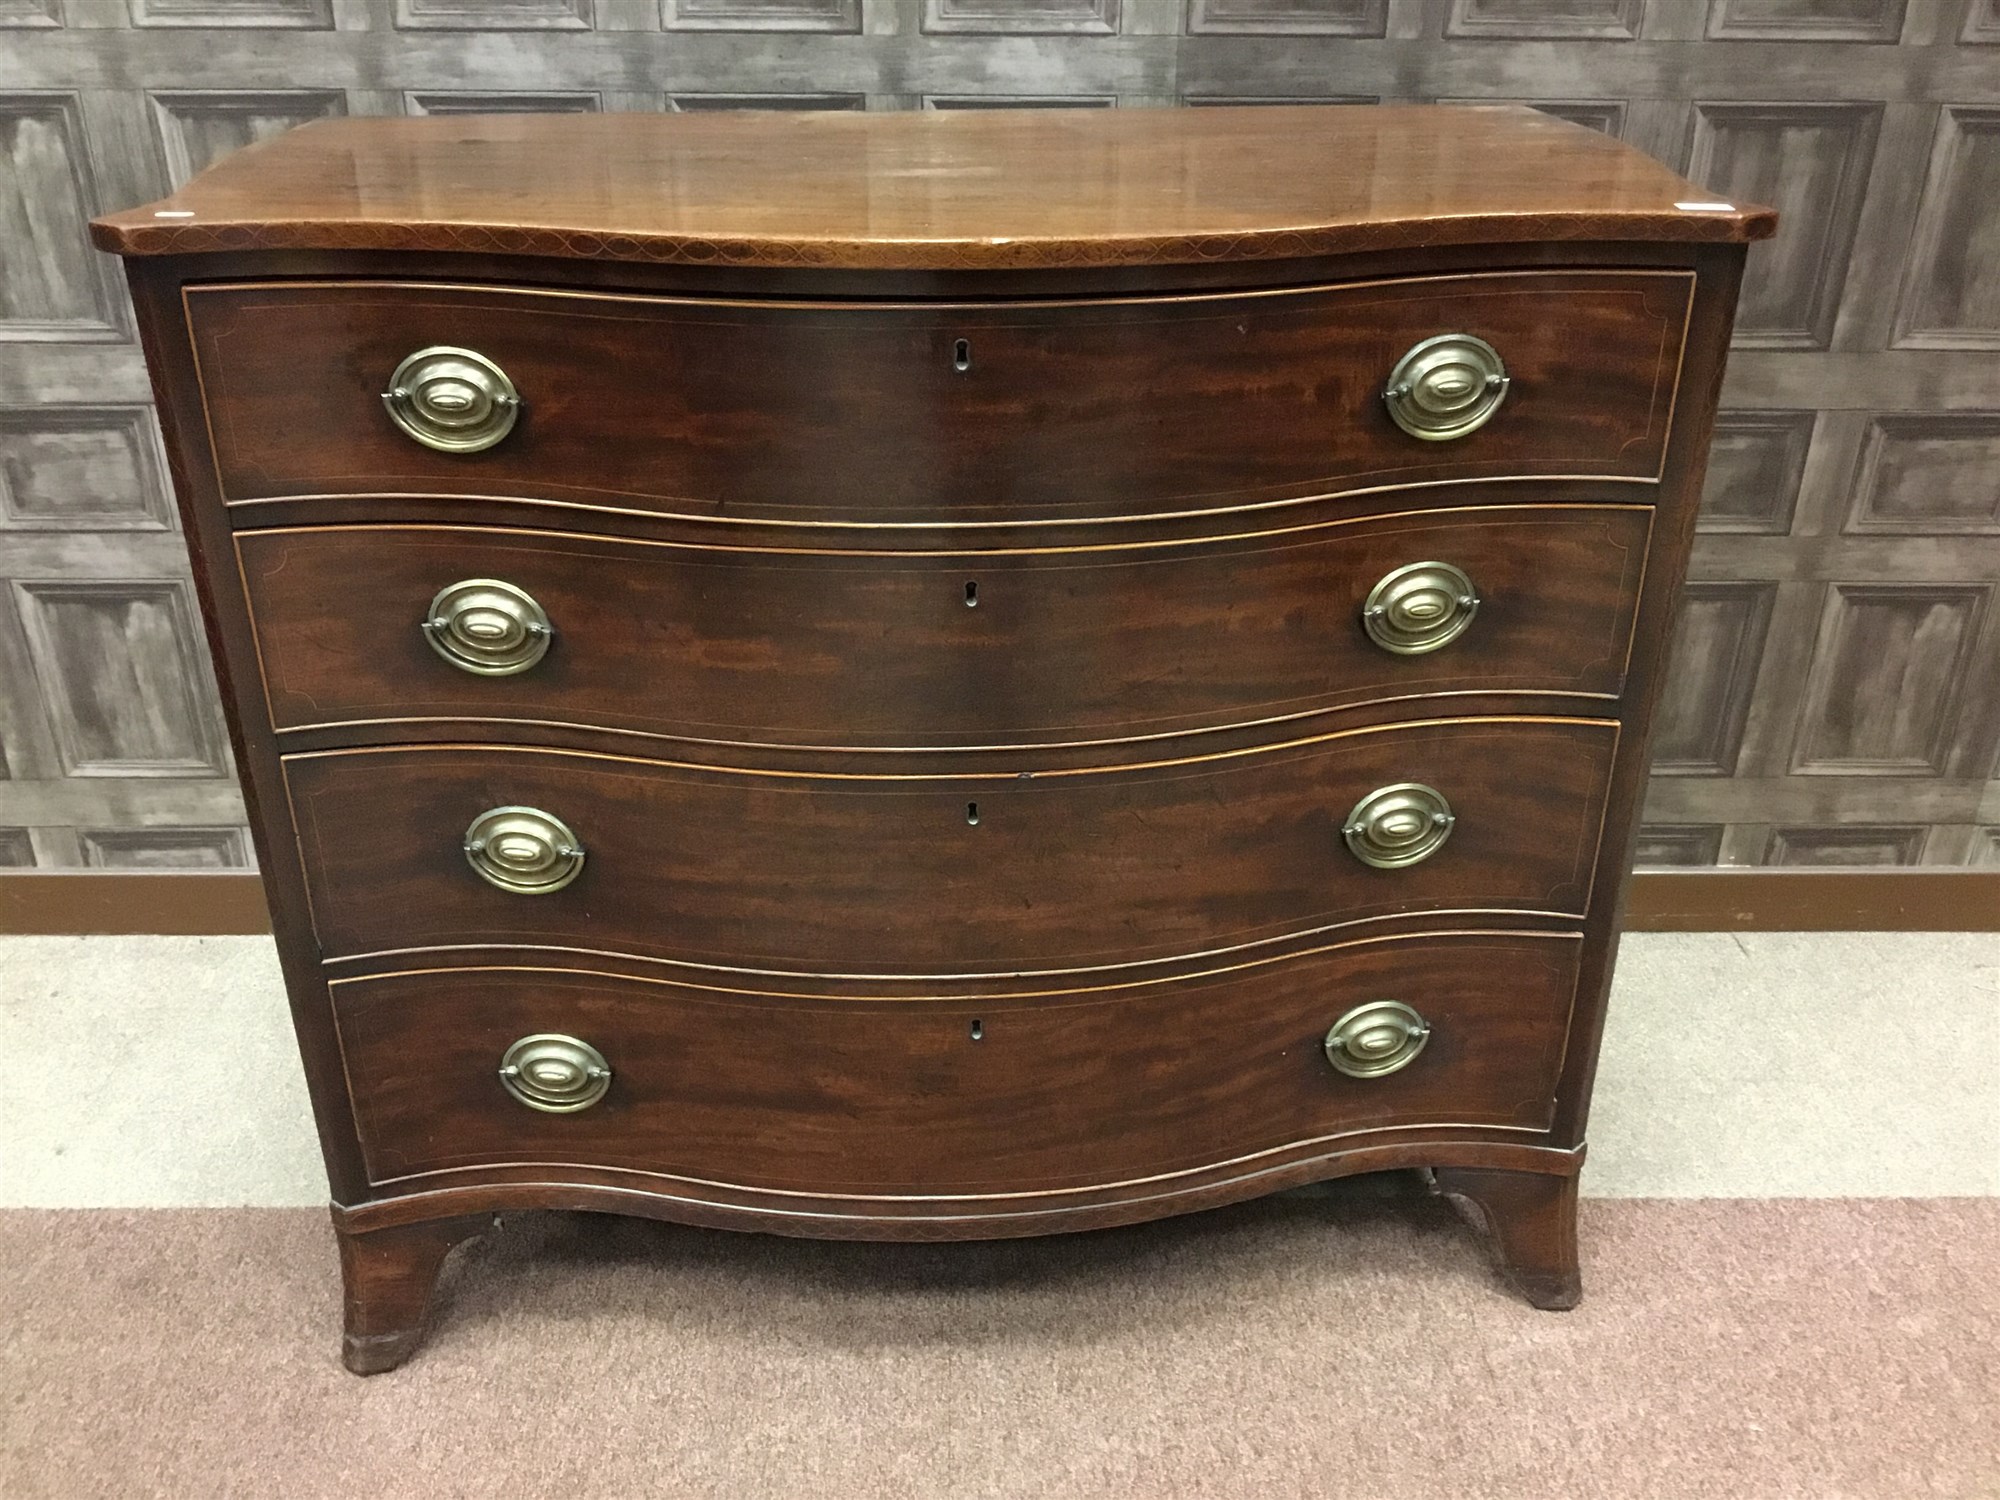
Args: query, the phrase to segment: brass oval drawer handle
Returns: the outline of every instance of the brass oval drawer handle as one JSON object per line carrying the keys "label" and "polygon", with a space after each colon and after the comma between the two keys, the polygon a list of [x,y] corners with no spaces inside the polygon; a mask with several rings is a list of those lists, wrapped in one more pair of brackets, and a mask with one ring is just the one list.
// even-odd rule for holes
{"label": "brass oval drawer handle", "polygon": [[534,1034],[518,1039],[505,1050],[498,1072],[501,1082],[511,1096],[528,1107],[548,1113],[571,1113],[587,1109],[604,1097],[613,1077],[608,1062],[596,1048],[577,1038],[562,1034]]}
{"label": "brass oval drawer handle", "polygon": [[1403,1002],[1383,1000],[1359,1005],[1342,1016],[1327,1033],[1323,1046],[1329,1063],[1343,1075],[1364,1079],[1384,1077],[1409,1065],[1423,1051],[1430,1034],[1430,1026],[1417,1011]]}
{"label": "brass oval drawer handle", "polygon": [[527,591],[499,579],[466,579],[449,585],[434,595],[422,627],[426,639],[439,656],[459,669],[479,675],[505,676],[525,672],[542,660],[552,640],[552,624],[542,607]]}
{"label": "brass oval drawer handle", "polygon": [[1362,606],[1362,624],[1371,641],[1386,651],[1401,655],[1419,655],[1438,650],[1458,638],[1470,626],[1481,602],[1470,577],[1455,565],[1432,561],[1413,563],[1392,570],[1376,583]]}
{"label": "brass oval drawer handle", "polygon": [[1376,789],[1359,800],[1344,822],[1343,835],[1348,848],[1360,862],[1382,870],[1406,867],[1424,861],[1445,844],[1455,825],[1455,817],[1446,798],[1434,788],[1418,783],[1400,783]]}
{"label": "brass oval drawer handle", "polygon": [[1390,417],[1404,432],[1425,441],[1445,441],[1464,437],[1486,424],[1500,407],[1510,383],[1499,353],[1485,341],[1467,334],[1446,334],[1427,339],[1410,348],[1395,365],[1383,393]]}
{"label": "brass oval drawer handle", "polygon": [[465,832],[463,847],[467,860],[480,877],[501,890],[516,894],[537,895],[558,891],[576,879],[584,866],[585,852],[569,827],[554,815],[528,806],[501,806],[479,814]]}
{"label": "brass oval drawer handle", "polygon": [[471,453],[491,448],[503,440],[514,427],[523,404],[512,382],[496,363],[475,351],[448,346],[433,346],[412,353],[399,363],[382,398],[391,418],[402,431],[427,448],[450,453]]}

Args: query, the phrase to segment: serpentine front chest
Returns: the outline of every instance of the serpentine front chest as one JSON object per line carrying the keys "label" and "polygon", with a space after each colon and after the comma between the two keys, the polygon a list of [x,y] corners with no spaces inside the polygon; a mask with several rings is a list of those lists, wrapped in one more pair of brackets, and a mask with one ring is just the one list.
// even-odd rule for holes
{"label": "serpentine front chest", "polygon": [[1575,1181],[1660,668],[1687,550],[1746,242],[1772,231],[1768,212],[1721,203],[1616,141],[1519,108],[1216,108],[1195,110],[351,119],[317,123],[228,159],[167,201],[100,220],[97,243],[128,258],[325,1151],[347,1290],[347,1363],[380,1371],[414,1347],[442,1255],[503,1207],[609,1210],[754,1231],[865,1238],[987,1237],[1089,1228],[1200,1208],[1342,1173],[1416,1166],[1483,1209],[1506,1270],[1538,1306],[1576,1301]]}

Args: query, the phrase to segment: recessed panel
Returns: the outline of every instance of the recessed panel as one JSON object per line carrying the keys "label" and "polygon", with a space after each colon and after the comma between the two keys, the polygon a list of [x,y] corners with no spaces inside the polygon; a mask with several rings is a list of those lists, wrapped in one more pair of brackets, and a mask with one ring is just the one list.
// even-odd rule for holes
{"label": "recessed panel", "polygon": [[331,29],[333,25],[333,0],[128,0],[132,24],[136,27],[171,27],[293,29]]}
{"label": "recessed panel", "polygon": [[1720,39],[1794,41],[1849,41],[1894,43],[1901,35],[1907,0],[1711,0],[1707,35]]}
{"label": "recessed panel", "polygon": [[233,151],[279,135],[307,121],[346,114],[346,96],[338,91],[196,92],[157,92],[150,95],[170,179],[177,187]]}
{"label": "recessed panel", "polygon": [[593,0],[396,0],[395,25],[401,29],[489,30],[497,31],[540,30],[588,30],[593,24]]}
{"label": "recessed panel", "polygon": [[1829,588],[1808,680],[1792,770],[1800,774],[1929,776],[1943,774],[1955,731],[1965,672],[1976,665],[1970,653],[1994,586],[1919,584],[1835,584]]}
{"label": "recessed panel", "polygon": [[668,30],[859,32],[861,23],[860,0],[662,0],[662,27]]}
{"label": "recessed panel", "polygon": [[406,112],[414,116],[511,113],[587,113],[601,110],[601,98],[596,92],[514,92],[423,90],[406,92],[404,99]]}
{"label": "recessed panel", "polygon": [[1903,346],[2000,350],[2000,109],[1946,108],[1942,113],[1918,218],[1898,326]]}
{"label": "recessed panel", "polygon": [[1190,35],[1243,33],[1272,35],[1311,34],[1376,37],[1386,34],[1387,0],[1189,0],[1186,25]]}
{"label": "recessed panel", "polygon": [[819,110],[858,111],[865,108],[865,96],[860,94],[674,94],[667,96],[666,106],[669,111],[684,112],[737,109],[814,111]]}
{"label": "recessed panel", "polygon": [[1550,100],[1526,98],[1439,97],[1438,104],[1477,106],[1516,104],[1530,107],[1544,114],[1592,129],[1615,138],[1622,137],[1628,106],[1623,100]]}
{"label": "recessed panel", "polygon": [[88,222],[97,204],[76,95],[0,95],[0,344],[10,340],[99,339],[116,336],[122,318],[105,263],[88,252]]}
{"label": "recessed panel", "polygon": [[931,110],[1081,108],[1114,108],[1117,101],[1115,95],[1071,96],[1041,95],[924,95],[921,107]]}
{"label": "recessed panel", "polygon": [[76,776],[215,776],[226,772],[221,728],[187,585],[170,580],[92,580],[71,582],[18,582],[13,586],[64,772]]}
{"label": "recessed panel", "polygon": [[0,525],[25,529],[72,530],[166,530],[171,511],[158,430],[150,407],[49,407],[0,411]]}
{"label": "recessed panel", "polygon": [[1632,39],[1638,36],[1645,0],[1453,0],[1444,35],[1528,39]]}
{"label": "recessed panel", "polygon": [[1648,825],[1641,827],[1633,848],[1633,864],[1636,869],[1659,868],[1697,868],[1714,866],[1718,861],[1724,825],[1718,824],[1678,825]]}
{"label": "recessed panel", "polygon": [[1780,535],[1789,532],[1818,415],[1812,411],[1720,412],[1716,418],[1698,525],[1702,532]]}
{"label": "recessed panel", "polygon": [[1853,532],[2000,535],[2000,413],[1978,414],[1935,413],[1876,417],[1864,441],[1853,487],[1854,506],[1849,528]]}
{"label": "recessed panel", "polygon": [[923,0],[922,27],[928,33],[1016,33],[1113,35],[1119,30],[1120,0]]}
{"label": "recessed panel", "polygon": [[109,830],[83,830],[80,835],[86,867],[111,869],[241,869],[250,864],[244,828],[146,827]]}
{"label": "recessed panel", "polygon": [[1736,343],[1743,348],[1814,349],[1829,347],[1874,152],[1882,107],[1875,104],[1738,104],[1698,102],[1689,176],[1726,200],[1772,205],[1780,214],[1777,237],[1750,246],[1736,322]]}
{"label": "recessed panel", "polygon": [[1840,867],[1910,866],[1919,863],[1927,830],[1924,826],[1844,824],[1834,826],[1782,827],[1774,830],[1766,861],[1771,866]]}
{"label": "recessed panel", "polygon": [[1686,585],[1655,726],[1653,769],[1655,775],[1733,775],[1775,599],[1776,584],[1765,582],[1697,582]]}

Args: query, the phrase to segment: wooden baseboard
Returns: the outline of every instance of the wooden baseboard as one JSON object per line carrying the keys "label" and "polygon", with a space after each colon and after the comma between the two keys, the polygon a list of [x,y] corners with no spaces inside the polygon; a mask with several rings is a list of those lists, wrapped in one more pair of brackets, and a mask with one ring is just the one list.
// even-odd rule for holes
{"label": "wooden baseboard", "polygon": [[260,876],[236,872],[143,872],[66,871],[0,873],[0,934],[121,934],[212,935],[269,933],[271,924]]}
{"label": "wooden baseboard", "polygon": [[[2000,871],[1945,869],[1702,870],[1641,872],[1632,879],[1625,924],[1628,931],[2000,931]],[[270,931],[261,879],[251,874],[191,872],[126,873],[78,871],[0,873],[0,934],[258,934]]]}
{"label": "wooden baseboard", "polygon": [[1633,876],[1624,928],[1634,931],[2000,931],[2000,870],[1882,868],[1878,869],[1783,869],[1648,871]]}

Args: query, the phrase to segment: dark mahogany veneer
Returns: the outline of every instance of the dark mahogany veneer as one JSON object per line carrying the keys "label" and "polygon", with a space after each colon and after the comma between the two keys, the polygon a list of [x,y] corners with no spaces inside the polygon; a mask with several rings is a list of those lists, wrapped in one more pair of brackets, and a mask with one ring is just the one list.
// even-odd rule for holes
{"label": "dark mahogany veneer", "polygon": [[[441,1258],[501,1208],[611,1210],[735,1229],[856,1238],[964,1238],[1086,1229],[1192,1210],[1343,1173],[1413,1167],[1480,1209],[1507,1275],[1539,1307],[1576,1302],[1575,1184],[1655,699],[1689,543],[1746,243],[1772,233],[1769,211],[1724,204],[1616,141],[1524,110],[1405,107],[322,121],[229,158],[166,201],[99,220],[96,244],[127,257],[329,1173],[346,1293],[349,1368],[387,1370],[415,1348]],[[505,435],[479,452],[414,441],[398,365],[430,345],[477,352],[512,383]],[[522,589],[549,622],[538,661],[514,676],[468,673],[425,639],[434,593],[477,579]],[[1441,334],[1491,345],[1485,426],[1430,442],[1391,420],[1398,359]],[[1363,624],[1372,589],[1405,565],[1447,563],[1464,633],[1435,653],[1394,655]],[[509,806],[558,813],[573,881],[530,896],[482,880],[474,819]],[[1351,852],[1350,808],[1399,783],[1436,788],[1441,847],[1408,868],[1371,868]],[[544,1032],[585,1040],[607,1060],[571,1113],[527,1108],[499,1067],[510,1046]],[[1328,1030],[1348,1010],[1393,999],[1421,1013],[1423,1044],[1402,1069],[1366,1078],[1330,1066]]]}

